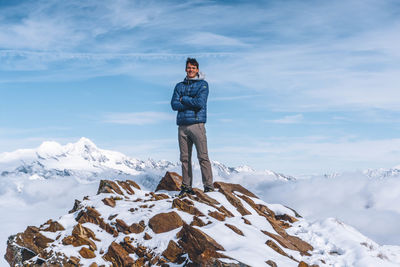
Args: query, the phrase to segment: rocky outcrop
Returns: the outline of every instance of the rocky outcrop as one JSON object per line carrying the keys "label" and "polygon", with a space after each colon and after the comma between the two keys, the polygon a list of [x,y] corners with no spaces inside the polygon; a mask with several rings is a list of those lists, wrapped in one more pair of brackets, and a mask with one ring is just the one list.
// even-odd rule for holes
{"label": "rocky outcrop", "polygon": [[[166,192],[161,194],[144,191],[133,181],[119,181],[101,180],[97,196],[86,197],[81,201],[76,201],[74,207],[69,214],[62,217],[57,221],[48,221],[39,227],[29,226],[23,233],[19,233],[9,238],[5,257],[11,266],[110,266],[165,266],[169,263],[188,266],[246,267],[246,259],[238,258],[236,253],[226,248],[231,246],[230,242],[253,245],[254,240],[246,240],[250,236],[258,235],[262,243],[258,244],[264,247],[268,253],[275,253],[272,259],[265,258],[261,263],[271,266],[279,266],[279,257],[283,257],[297,265],[306,266],[307,258],[298,257],[312,254],[313,247],[301,239],[286,232],[299,219],[293,211],[286,209],[288,214],[277,214],[251,192],[239,185],[217,182],[213,185],[218,191],[205,194],[202,190],[194,188],[195,195],[187,195],[182,198],[173,198],[174,193],[168,194],[169,190],[175,191],[179,190],[181,178],[178,174],[167,172],[157,188]],[[263,220],[264,227],[258,228]]]}
{"label": "rocky outcrop", "polygon": [[162,178],[155,191],[163,190],[170,191],[179,191],[182,183],[182,177],[176,173],[174,172],[166,172],[165,176]]}

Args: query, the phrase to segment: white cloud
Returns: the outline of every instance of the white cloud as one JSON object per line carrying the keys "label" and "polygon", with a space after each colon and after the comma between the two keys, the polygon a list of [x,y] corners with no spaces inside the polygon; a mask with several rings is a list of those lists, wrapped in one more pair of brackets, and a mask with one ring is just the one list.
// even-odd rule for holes
{"label": "white cloud", "polygon": [[170,113],[160,112],[134,112],[132,113],[112,113],[106,114],[103,118],[103,122],[109,123],[120,124],[140,125],[153,124],[160,123],[166,121],[172,121],[176,116]]}
{"label": "white cloud", "polygon": [[304,116],[301,114],[295,114],[297,115],[292,115],[284,116],[284,117],[280,119],[270,120],[265,120],[265,122],[281,124],[295,124],[303,122]]}

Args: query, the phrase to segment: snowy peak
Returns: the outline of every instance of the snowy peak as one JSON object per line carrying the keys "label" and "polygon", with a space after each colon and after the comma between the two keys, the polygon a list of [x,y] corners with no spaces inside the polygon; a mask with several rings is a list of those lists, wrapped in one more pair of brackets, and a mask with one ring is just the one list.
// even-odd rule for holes
{"label": "snowy peak", "polygon": [[[38,147],[34,149],[23,149],[12,152],[0,154],[0,174],[3,176],[29,176],[29,179],[45,179],[69,176],[73,176],[80,180],[87,182],[97,180],[104,178],[113,177],[117,179],[125,179],[142,174],[146,187],[154,189],[157,184],[156,180],[160,178],[164,172],[169,170],[176,171],[180,168],[179,164],[174,163],[164,160],[157,161],[150,159],[145,161],[132,158],[115,151],[100,149],[88,138],[83,137],[75,143],[70,143],[63,145],[53,141],[48,141],[44,142]],[[256,179],[273,180],[280,180],[287,181],[295,178],[270,171],[257,172],[248,166],[228,167],[221,163],[214,161],[212,163],[213,171],[216,176],[236,182],[241,182],[235,180],[240,179],[238,174],[244,174],[259,177]],[[199,171],[199,167],[196,161],[194,161],[194,168],[195,172]]]}
{"label": "snowy peak", "polygon": [[85,197],[82,201],[76,201],[70,213],[61,217],[57,221],[50,220],[38,227],[28,226],[24,232],[9,237],[7,251],[5,257],[11,266],[39,265],[90,266],[217,266],[225,267],[290,266],[395,266],[400,263],[392,254],[353,229],[334,219],[329,219],[321,223],[310,223],[293,210],[282,205],[265,203],[241,185],[221,182],[214,182],[216,191],[205,194],[202,190],[194,188],[195,195],[185,195],[179,199],[173,195],[177,192],[166,191],[161,185],[168,185],[171,177],[175,179],[177,188],[183,179],[177,174],[167,173],[160,185],[160,193],[142,190],[138,184],[131,180],[119,181],[101,180],[97,195]]}

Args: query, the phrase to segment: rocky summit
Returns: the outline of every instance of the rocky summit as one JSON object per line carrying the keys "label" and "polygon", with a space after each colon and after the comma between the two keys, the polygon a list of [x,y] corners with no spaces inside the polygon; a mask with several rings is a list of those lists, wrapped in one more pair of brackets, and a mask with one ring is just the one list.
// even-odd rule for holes
{"label": "rocky summit", "polygon": [[119,181],[101,180],[97,195],[85,197],[82,201],[76,200],[69,214],[62,216],[56,221],[50,220],[39,226],[28,226],[25,231],[9,237],[5,258],[11,266],[192,266],[256,266],[322,266],[335,261],[331,258],[345,252],[331,245],[329,251],[313,247],[312,240],[317,244],[321,243],[314,236],[303,241],[304,233],[309,233],[308,225],[303,218],[292,209],[276,204],[267,204],[241,185],[221,182],[214,182],[216,191],[207,193],[194,187],[195,195],[176,196],[182,179],[177,173],[167,173],[160,182],[156,192],[142,190],[138,184],[131,180]]}

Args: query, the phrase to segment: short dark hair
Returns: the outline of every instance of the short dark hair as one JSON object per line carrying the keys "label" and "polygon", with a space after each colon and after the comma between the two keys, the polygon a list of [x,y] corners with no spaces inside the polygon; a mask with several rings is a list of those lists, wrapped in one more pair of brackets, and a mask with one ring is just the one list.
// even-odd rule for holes
{"label": "short dark hair", "polygon": [[196,66],[198,70],[199,66],[199,64],[195,58],[192,58],[188,57],[186,61],[186,68],[189,63],[192,65]]}

